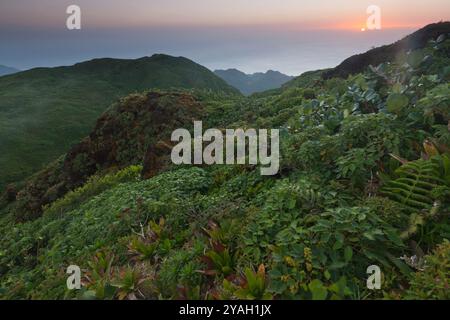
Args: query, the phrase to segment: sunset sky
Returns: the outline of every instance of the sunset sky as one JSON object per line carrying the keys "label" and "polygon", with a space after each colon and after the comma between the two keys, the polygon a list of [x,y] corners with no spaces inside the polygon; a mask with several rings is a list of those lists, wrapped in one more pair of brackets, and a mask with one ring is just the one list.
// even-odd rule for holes
{"label": "sunset sky", "polygon": [[65,20],[64,9],[71,4],[76,4],[80,6],[85,19],[86,27],[116,27],[176,25],[265,25],[269,24],[288,25],[309,28],[355,28],[365,23],[365,9],[372,4],[378,5],[383,11],[383,23],[386,28],[392,27],[421,26],[427,23],[449,18],[450,12],[450,4],[448,0],[316,0],[155,0],[123,0],[119,1],[103,0],[58,0],[15,0],[0,4],[1,16],[0,26],[24,26],[57,27]]}
{"label": "sunset sky", "polygon": [[[104,0],[16,0],[0,2],[0,63],[25,68],[73,63],[81,60],[103,56],[134,58],[156,52],[165,52],[176,55],[188,55],[211,68],[239,66],[249,72],[258,69],[278,68],[287,73],[293,74],[320,66],[320,61],[312,62],[307,66],[300,56],[296,66],[293,55],[283,51],[295,50],[299,56],[298,48],[320,46],[317,37],[310,39],[312,34],[319,35],[324,31],[330,31],[323,39],[343,48],[336,48],[335,61],[320,57],[324,62],[322,67],[327,67],[350,53],[393,41],[429,23],[450,19],[450,0],[444,0],[230,0],[124,0],[120,1]],[[371,4],[378,5],[382,11],[382,30],[376,35],[354,35],[364,27],[367,18],[366,9]],[[67,5],[78,4],[82,11],[82,31],[68,31],[65,27]],[[269,54],[263,57],[255,55],[266,39],[269,47],[276,46],[279,59],[288,59],[275,64]],[[226,55],[227,62],[219,52],[219,47],[234,51],[235,56]],[[247,43],[254,38],[255,44]]]}

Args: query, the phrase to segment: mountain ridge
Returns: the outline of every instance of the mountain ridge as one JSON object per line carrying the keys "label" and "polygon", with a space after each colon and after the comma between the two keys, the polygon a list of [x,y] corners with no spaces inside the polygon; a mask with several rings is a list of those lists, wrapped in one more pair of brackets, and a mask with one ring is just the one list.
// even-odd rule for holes
{"label": "mountain ridge", "polygon": [[391,44],[378,47],[370,50],[364,53],[354,55],[346,59],[337,66],[323,73],[323,79],[329,79],[335,77],[345,78],[350,75],[361,72],[370,65],[376,66],[384,62],[393,62],[401,52],[405,53],[410,50],[414,50],[424,48],[430,39],[435,39],[441,35],[450,34],[450,21],[443,21],[436,23],[430,24],[422,28]]}
{"label": "mountain ridge", "polygon": [[232,68],[224,70],[220,69],[214,71],[214,73],[226,81],[230,85],[238,89],[245,95],[250,95],[254,93],[260,92],[281,87],[285,83],[293,79],[294,77],[283,74],[279,71],[269,70],[265,72],[257,72],[252,74],[248,74],[241,71],[235,68]]}
{"label": "mountain ridge", "polygon": [[150,57],[144,57],[137,59],[121,59],[107,58],[95,59],[68,66],[49,68],[35,68],[0,78],[0,154],[0,165],[3,169],[0,175],[0,191],[7,183],[16,182],[38,170],[45,164],[55,159],[90,131],[96,120],[109,105],[117,99],[133,92],[151,89],[167,89],[178,88],[184,90],[198,89],[239,95],[239,92],[206,68],[186,58],[157,54]]}

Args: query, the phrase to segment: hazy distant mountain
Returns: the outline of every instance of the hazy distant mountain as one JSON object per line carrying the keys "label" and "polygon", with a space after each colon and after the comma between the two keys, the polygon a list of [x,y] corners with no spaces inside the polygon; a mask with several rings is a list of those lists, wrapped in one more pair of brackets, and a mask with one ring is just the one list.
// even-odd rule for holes
{"label": "hazy distant mountain", "polygon": [[15,73],[21,71],[19,70],[11,67],[3,66],[5,65],[0,65],[0,76],[2,76]]}
{"label": "hazy distant mountain", "polygon": [[253,93],[281,87],[285,83],[294,78],[283,74],[277,71],[270,70],[265,73],[261,73],[247,74],[236,69],[229,69],[227,70],[216,70],[213,72],[224,80],[230,85],[240,90],[243,94],[248,95]]}
{"label": "hazy distant mountain", "polygon": [[159,54],[134,60],[104,58],[92,60],[66,67],[48,68],[37,68],[0,78],[0,169],[0,191],[6,183],[16,181],[32,173],[45,164],[67,151],[70,146],[88,133],[92,128],[96,120],[112,102],[124,95],[153,88],[164,89],[176,88],[197,89],[204,89],[235,94],[239,94],[238,90],[232,87],[208,69],[186,58]]}

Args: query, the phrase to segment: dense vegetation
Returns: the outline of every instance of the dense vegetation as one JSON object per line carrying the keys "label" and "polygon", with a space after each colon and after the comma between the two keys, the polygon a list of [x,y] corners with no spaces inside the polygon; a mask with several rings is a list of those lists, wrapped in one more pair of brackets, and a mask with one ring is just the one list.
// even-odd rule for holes
{"label": "dense vegetation", "polygon": [[[450,299],[450,40],[443,34],[422,49],[399,54],[396,61],[366,68],[363,72],[345,78],[321,79],[321,72],[309,73],[280,89],[248,98],[202,91],[178,93],[153,92],[130,96],[112,107],[104,117],[119,116],[123,124],[136,123],[124,110],[148,109],[149,97],[165,97],[166,107],[178,104],[180,95],[192,105],[201,105],[202,115],[187,113],[188,122],[200,117],[208,127],[229,128],[238,127],[277,128],[281,130],[281,170],[277,176],[263,177],[256,166],[165,166],[147,177],[142,153],[137,152],[143,127],[155,137],[153,129],[138,122],[136,134],[128,137],[130,157],[88,171],[91,176],[84,184],[46,204],[39,215],[24,216],[19,198],[4,196],[0,219],[0,285],[2,298],[171,299]],[[83,269],[83,288],[79,291],[67,291],[65,269],[73,263]],[[382,290],[368,290],[366,268],[377,264],[383,273]],[[170,140],[170,129],[185,125],[178,123],[168,123],[167,130],[155,139],[162,142]],[[122,138],[123,130],[98,141],[98,147],[115,137]],[[87,167],[81,158],[77,173],[84,174]],[[98,132],[97,127],[90,136],[91,142]]]}
{"label": "dense vegetation", "polygon": [[120,169],[135,163],[144,163],[144,170],[142,176],[147,178],[156,174],[170,161],[162,156],[170,150],[170,136],[172,131],[179,126],[192,127],[192,120],[198,118],[203,112],[202,105],[187,93],[171,92],[151,92],[140,94],[132,94],[120,100],[115,104],[99,118],[93,131],[79,143],[73,146],[65,156],[58,159],[30,178],[25,185],[19,192],[11,187],[7,189],[8,196],[5,202],[11,202],[11,197],[14,201],[16,222],[35,218],[41,215],[43,207],[59,198],[69,191],[84,184],[91,175]]}
{"label": "dense vegetation", "polygon": [[38,68],[6,76],[0,78],[0,169],[0,192],[9,183],[18,181],[37,171],[44,165],[56,159],[82,138],[89,133],[97,118],[118,98],[131,93],[154,88],[166,89],[175,88],[197,88],[238,94],[237,90],[231,87],[207,69],[185,58],[159,54],[134,60],[110,59],[97,59],[77,64],[69,67],[47,68]]}

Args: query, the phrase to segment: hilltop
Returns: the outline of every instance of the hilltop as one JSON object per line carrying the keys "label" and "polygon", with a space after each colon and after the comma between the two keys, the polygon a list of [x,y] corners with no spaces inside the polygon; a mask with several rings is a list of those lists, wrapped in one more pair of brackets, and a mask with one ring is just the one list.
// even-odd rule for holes
{"label": "hilltop", "polygon": [[209,90],[231,94],[239,94],[237,90],[230,86],[206,68],[186,58],[158,54],[133,60],[104,58],[92,60],[66,67],[46,68],[38,68],[14,74],[0,78],[0,168],[0,191],[8,183],[18,181],[36,171],[68,150],[70,146],[89,133],[97,119],[113,101],[127,94],[153,88],[165,89],[176,88]]}
{"label": "hilltop", "polygon": [[39,216],[45,206],[62,197],[68,192],[86,183],[89,177],[98,174],[103,174],[133,165],[143,165],[142,176],[148,178],[155,175],[164,169],[169,161],[171,132],[180,127],[190,128],[194,120],[202,118],[203,107],[195,97],[188,93],[162,92],[152,92],[137,94],[132,94],[114,104],[98,119],[94,128],[90,134],[72,147],[65,156],[54,162],[27,181],[25,188],[20,191],[17,196],[17,220],[21,221],[35,218]]}
{"label": "hilltop", "polygon": [[369,50],[365,53],[355,55],[345,60],[336,67],[324,73],[323,76],[326,80],[333,77],[341,77],[345,78],[350,75],[362,72],[366,68],[370,65],[376,66],[384,62],[394,62],[404,56],[408,51],[420,49],[425,47],[430,39],[436,39],[438,36],[450,33],[450,22],[441,22],[428,25],[421,29],[392,44],[383,46]]}
{"label": "hilltop", "polygon": [[427,46],[430,40],[435,39],[440,36],[444,36],[450,33],[450,22],[440,22],[425,26],[402,39],[392,44],[378,47],[370,50],[364,53],[354,55],[346,59],[336,67],[327,69],[320,70],[308,71],[294,78],[282,85],[282,90],[277,90],[261,93],[270,95],[274,93],[278,94],[285,90],[296,87],[307,88],[311,88],[319,84],[325,80],[333,78],[346,78],[352,75],[357,74],[362,72],[371,66],[377,66],[383,63],[395,63],[405,62],[408,52],[421,49]]}

